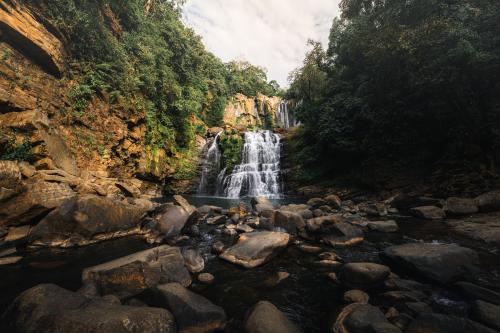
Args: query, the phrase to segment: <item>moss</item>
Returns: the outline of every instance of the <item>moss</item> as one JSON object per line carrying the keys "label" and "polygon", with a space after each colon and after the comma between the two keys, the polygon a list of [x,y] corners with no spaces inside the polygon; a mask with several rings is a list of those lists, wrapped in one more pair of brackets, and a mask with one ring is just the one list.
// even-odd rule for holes
{"label": "moss", "polygon": [[31,151],[32,147],[28,137],[25,137],[22,143],[17,144],[14,137],[8,143],[7,148],[4,153],[0,156],[0,160],[7,160],[28,161],[32,161],[33,155]]}
{"label": "moss", "polygon": [[227,172],[231,172],[235,166],[241,163],[241,158],[244,141],[241,135],[238,131],[234,130],[226,130],[220,137],[220,146],[222,153],[222,161],[223,167],[227,168]]}

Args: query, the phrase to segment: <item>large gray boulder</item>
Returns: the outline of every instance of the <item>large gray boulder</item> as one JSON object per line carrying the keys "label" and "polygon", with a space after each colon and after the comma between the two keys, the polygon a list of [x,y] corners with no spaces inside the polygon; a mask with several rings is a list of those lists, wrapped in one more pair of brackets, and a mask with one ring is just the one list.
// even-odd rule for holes
{"label": "large gray boulder", "polygon": [[180,333],[192,333],[190,332],[205,333],[212,332],[224,329],[226,322],[226,315],[224,310],[220,307],[215,305],[205,298],[190,291],[178,283],[171,283],[158,286],[155,291],[155,301],[158,306],[164,307],[173,313]]}
{"label": "large gray boulder", "polygon": [[359,228],[346,221],[341,217],[337,215],[333,215],[329,216],[326,216],[310,219],[306,223],[307,230],[314,236],[321,239],[326,243],[334,247],[344,247],[356,245],[363,242],[364,238],[363,231]]}
{"label": "large gray boulder", "polygon": [[99,265],[84,269],[82,276],[82,282],[96,285],[101,294],[113,294],[123,298],[136,295],[147,289],[154,287],[160,284],[172,282],[178,282],[185,286],[191,285],[191,277],[185,266],[184,260],[178,248],[165,245],[163,245],[155,248],[139,252]]}
{"label": "large gray boulder", "polygon": [[288,244],[290,237],[287,233],[277,232],[254,232],[240,235],[237,243],[223,252],[219,257],[230,262],[240,265],[246,268],[252,268],[264,264],[277,254],[278,251],[286,247]]}
{"label": "large gray boulder", "polygon": [[466,237],[492,244],[500,244],[500,213],[495,211],[494,213],[480,214],[464,218],[446,220],[445,224],[455,232]]}
{"label": "large gray boulder", "polygon": [[92,195],[87,195],[70,198],[63,202],[62,205],[53,211],[42,220],[38,225],[34,227],[30,235],[30,244],[38,246],[67,247],[82,246],[108,239],[119,237],[127,235],[140,233],[140,221],[146,210],[140,207],[123,203],[109,198]]}
{"label": "large gray boulder", "polygon": [[303,230],[305,227],[305,222],[301,215],[297,213],[288,211],[283,211],[277,210],[274,215],[274,222],[273,224],[275,228],[281,228],[290,234],[295,235],[297,234],[299,230]]}
{"label": "large gray boulder", "polygon": [[293,322],[292,322],[278,309],[272,303],[265,301],[260,301],[250,311],[245,322],[245,333],[299,333],[300,331]]}
{"label": "large gray boulder", "polygon": [[474,266],[478,264],[478,254],[473,250],[453,244],[419,243],[408,244],[392,246],[385,249],[381,256],[393,269],[410,270],[434,281],[445,284],[458,280],[471,270]]}
{"label": "large gray boulder", "polygon": [[97,333],[101,332],[126,333],[132,332],[137,333],[147,332],[164,333],[177,333],[176,325],[173,316],[168,310],[156,308],[124,306],[98,298],[88,298],[78,293],[69,291],[52,284],[42,284],[27,290],[17,297],[4,313],[0,321],[0,331],[5,332],[82,332]]}
{"label": "large gray boulder", "polygon": [[180,206],[167,204],[160,208],[161,213],[157,216],[158,228],[161,233],[167,238],[173,238],[179,236],[189,220],[191,215],[183,208]]}
{"label": "large gray boulder", "polygon": [[447,215],[454,216],[470,215],[476,213],[480,210],[479,209],[475,201],[476,200],[465,198],[451,197],[446,200],[444,209]]}

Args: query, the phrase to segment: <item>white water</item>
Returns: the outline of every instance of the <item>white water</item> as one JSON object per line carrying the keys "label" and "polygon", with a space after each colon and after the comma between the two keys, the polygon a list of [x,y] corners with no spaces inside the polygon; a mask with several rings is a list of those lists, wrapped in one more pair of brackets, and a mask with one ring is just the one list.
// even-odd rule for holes
{"label": "white water", "polygon": [[289,107],[289,101],[284,100],[280,102],[279,108],[277,114],[277,125],[283,128],[288,129],[296,126],[299,125]]}
{"label": "white water", "polygon": [[201,164],[201,174],[200,183],[198,189],[198,194],[211,194],[211,185],[216,181],[215,176],[219,174],[221,166],[221,152],[218,143],[219,136],[221,135],[222,131],[215,136],[208,149]]}
{"label": "white water", "polygon": [[220,173],[218,179],[218,195],[230,198],[236,198],[244,196],[265,196],[271,198],[277,198],[281,197],[280,161],[281,147],[280,137],[270,131],[261,131],[257,132],[245,132],[244,136],[245,142],[243,149],[241,164],[235,166],[231,174],[224,176],[225,171]]}

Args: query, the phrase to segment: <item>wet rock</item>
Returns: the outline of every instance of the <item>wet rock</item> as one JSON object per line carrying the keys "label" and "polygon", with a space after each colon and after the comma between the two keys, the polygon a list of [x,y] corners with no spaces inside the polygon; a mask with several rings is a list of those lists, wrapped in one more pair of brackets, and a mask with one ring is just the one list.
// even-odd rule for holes
{"label": "wet rock", "polygon": [[472,332],[477,333],[494,333],[495,331],[480,324],[464,318],[459,318],[454,316],[450,316],[439,314],[423,313],[410,323],[406,332],[409,333],[427,333],[431,332],[448,333],[468,333]]}
{"label": "wet rock", "polygon": [[500,211],[500,191],[496,190],[498,191],[493,191],[485,193],[475,198],[475,201],[479,209],[483,212]]}
{"label": "wet rock", "polygon": [[438,207],[434,206],[421,206],[419,207],[415,207],[410,209],[410,213],[414,216],[419,218],[431,220],[435,220],[444,219],[446,216],[444,210]]}
{"label": "wet rock", "polygon": [[145,211],[134,206],[122,203],[108,198],[91,195],[86,195],[68,199],[59,207],[48,215],[36,226],[32,230],[29,239],[31,244],[39,246],[67,247],[78,246],[82,246],[113,238],[120,237],[127,235],[140,233],[140,221]]}
{"label": "wet rock", "polygon": [[290,211],[298,214],[302,216],[302,218],[306,220],[312,218],[313,218],[313,214],[308,205],[300,204],[291,204],[289,205],[285,205],[280,207],[281,212],[282,211]]}
{"label": "wet rock", "polygon": [[173,333],[177,332],[175,321],[171,313],[165,309],[125,306],[111,303],[101,299],[90,299],[80,294],[66,290],[52,284],[42,284],[27,290],[17,297],[2,316],[0,327],[6,332],[130,332],[132,327],[134,332],[156,332]]}
{"label": "wet rock", "polygon": [[248,333],[299,333],[300,331],[284,314],[271,303],[266,301],[260,301],[250,311],[245,322],[245,332]]}
{"label": "wet rock", "polygon": [[191,273],[195,273],[199,272],[203,270],[205,266],[205,263],[203,258],[198,250],[192,249],[188,249],[181,252],[184,259],[186,267]]}
{"label": "wet rock", "polygon": [[347,303],[357,303],[366,304],[369,302],[369,298],[370,298],[368,294],[360,290],[357,290],[353,289],[355,290],[350,290],[344,293],[343,298],[343,300]]}
{"label": "wet rock", "polygon": [[340,284],[341,283],[339,279],[337,274],[333,272],[332,273],[328,273],[327,276],[331,281],[337,284]]}
{"label": "wet rock", "polygon": [[367,304],[354,303],[345,307],[339,315],[333,327],[333,333],[340,333],[401,333],[400,329],[389,322],[383,313],[377,307]]}
{"label": "wet rock", "polygon": [[164,205],[160,207],[161,211],[160,215],[157,218],[159,231],[167,238],[174,238],[180,235],[180,234],[186,225],[190,217],[190,215],[185,209],[180,206],[170,205]]}
{"label": "wet rock", "polygon": [[260,214],[265,211],[273,211],[275,209],[273,205],[269,204],[256,204],[254,208],[255,211],[259,214]]}
{"label": "wet rock", "polygon": [[0,258],[0,266],[10,265],[15,264],[22,260],[24,258],[21,256],[6,256],[8,257],[4,257]]}
{"label": "wet rock", "polygon": [[217,254],[223,253],[225,246],[221,241],[216,241],[218,242],[213,243],[212,247],[212,251]]}
{"label": "wet rock", "polygon": [[367,216],[374,217],[383,217],[387,215],[387,208],[385,204],[383,203],[363,203],[359,205],[359,209],[363,214],[364,212]]}
{"label": "wet rock", "polygon": [[223,259],[247,268],[252,268],[263,264],[270,260],[280,250],[287,246],[290,238],[287,233],[275,232],[255,232],[252,233],[241,235],[236,244],[223,252],[219,257]]}
{"label": "wet rock", "polygon": [[326,216],[307,220],[306,225],[308,231],[315,233],[329,233],[336,230],[334,226],[337,224],[343,223],[344,221],[340,216],[336,215],[332,215],[330,216]]}
{"label": "wet rock", "polygon": [[407,302],[405,303],[405,307],[411,315],[416,316],[417,316],[422,313],[431,313],[433,312],[431,307],[425,303],[423,302],[417,301],[415,302]]}
{"label": "wet rock", "polygon": [[318,266],[325,267],[333,269],[334,268],[338,268],[343,265],[342,264],[342,263],[335,260],[323,259],[324,260],[317,261],[314,263]]}
{"label": "wet rock", "polygon": [[500,293],[468,282],[460,281],[462,282],[456,282],[454,286],[458,287],[466,297],[473,300],[477,299],[485,301],[493,304],[500,305]]}
{"label": "wet rock", "polygon": [[174,195],[173,198],[175,204],[183,208],[190,216],[191,217],[192,215],[197,213],[197,208],[190,204],[189,203],[185,198],[180,195]]}
{"label": "wet rock", "polygon": [[309,245],[305,244],[300,244],[298,247],[300,250],[306,253],[317,254],[315,253],[320,253],[322,250],[322,248],[318,246]]}
{"label": "wet rock", "polygon": [[411,280],[404,279],[398,278],[391,278],[391,277],[385,281],[384,284],[384,288],[388,290],[396,290],[411,291],[415,290],[426,291],[430,290],[430,287],[421,283]]}
{"label": "wet rock", "polygon": [[185,266],[184,260],[178,248],[164,245],[155,248],[139,252],[99,265],[84,269],[82,276],[82,283],[94,283],[98,288],[101,294],[114,294],[122,298],[136,295],[149,288],[154,287],[159,284],[171,282],[178,282],[185,286],[191,285],[191,277]]}
{"label": "wet rock", "polygon": [[341,200],[337,195],[333,194],[331,194],[324,198],[324,200],[328,205],[334,209],[338,210],[341,209],[341,205],[342,201]]}
{"label": "wet rock", "polygon": [[210,225],[221,225],[226,223],[227,221],[227,217],[224,215],[221,215],[217,216],[207,219],[206,223]]}
{"label": "wet rock", "polygon": [[488,214],[480,214],[465,218],[454,220],[448,220],[444,223],[455,232],[466,237],[481,241],[488,243],[500,244],[500,213],[490,213]]}
{"label": "wet rock", "polygon": [[476,203],[473,199],[451,197],[446,200],[444,210],[447,215],[455,216],[468,215],[476,213],[480,210],[479,209]]}
{"label": "wet rock", "polygon": [[342,261],[342,258],[339,256],[334,252],[323,252],[318,255],[319,258],[325,260],[329,260]]}
{"label": "wet rock", "polygon": [[260,197],[253,197],[251,200],[251,204],[254,209],[257,204],[266,205],[273,206],[269,199],[263,196],[258,196]]}
{"label": "wet rock", "polygon": [[238,232],[234,229],[236,228],[231,228],[229,229],[227,228],[222,231],[223,234],[231,237],[238,235]]}
{"label": "wet rock", "polygon": [[500,330],[500,306],[489,303],[479,300],[478,300],[473,303],[472,308],[473,309],[472,314],[472,318],[477,321],[494,329]]}
{"label": "wet rock", "polygon": [[287,211],[279,211],[279,210],[275,212],[274,219],[274,227],[283,229],[287,232],[293,235],[296,235],[298,231],[304,229],[305,225],[304,218],[303,220],[302,216],[296,213]]}
{"label": "wet rock", "polygon": [[343,284],[351,288],[364,290],[373,288],[382,285],[384,281],[388,278],[390,271],[389,267],[374,263],[348,263],[342,267],[339,276],[340,279]]}
{"label": "wet rock", "polygon": [[155,305],[164,307],[172,312],[180,332],[198,332],[202,333],[207,332],[212,332],[224,329],[226,322],[226,314],[222,308],[213,304],[207,299],[190,291],[178,283],[170,283],[159,285],[155,290]]}
{"label": "wet rock", "polygon": [[367,223],[367,227],[371,230],[380,232],[389,233],[395,232],[399,229],[397,224],[396,221],[392,220],[389,220],[385,221],[371,221]]}
{"label": "wet rock", "polygon": [[221,214],[222,212],[222,208],[217,206],[204,205],[197,208],[199,214],[203,215],[207,214],[210,215]]}
{"label": "wet rock", "polygon": [[3,257],[10,256],[17,253],[17,249],[14,247],[10,247],[12,248],[8,248],[0,250],[0,258]]}
{"label": "wet rock", "polygon": [[267,287],[274,287],[281,283],[284,280],[288,278],[289,278],[290,274],[287,272],[281,271],[274,274],[273,274],[264,281],[264,285]]}
{"label": "wet rock", "polygon": [[19,227],[14,227],[9,229],[9,231],[4,240],[7,242],[13,242],[25,239],[27,238],[30,232],[31,228],[30,226],[23,226]]}
{"label": "wet rock", "polygon": [[254,229],[253,228],[246,224],[238,224],[236,227],[236,231],[243,233],[249,233],[254,231]]}
{"label": "wet rock", "polygon": [[478,256],[476,252],[470,249],[453,244],[419,243],[406,244],[388,247],[384,251],[380,256],[393,267],[404,270],[411,270],[439,283],[449,283],[461,278],[472,269],[472,267],[478,264]]}
{"label": "wet rock", "polygon": [[335,231],[326,235],[322,237],[323,241],[333,247],[345,247],[354,246],[359,244],[363,242],[364,238],[363,231],[357,227],[345,222],[343,223],[334,224],[333,228]]}
{"label": "wet rock", "polygon": [[397,302],[401,303],[406,302],[420,302],[425,300],[429,298],[423,293],[417,290],[412,290],[414,291],[393,291],[385,292],[379,296],[393,303]]}
{"label": "wet rock", "polygon": [[318,217],[327,216],[328,214],[324,211],[320,209],[314,209],[313,211],[313,215],[314,217]]}
{"label": "wet rock", "polygon": [[212,284],[215,279],[215,278],[212,274],[208,273],[202,273],[198,275],[198,281],[205,284]]}
{"label": "wet rock", "polygon": [[307,201],[307,205],[313,208],[314,209],[319,208],[319,207],[327,204],[327,201],[324,200],[320,198],[313,198]]}

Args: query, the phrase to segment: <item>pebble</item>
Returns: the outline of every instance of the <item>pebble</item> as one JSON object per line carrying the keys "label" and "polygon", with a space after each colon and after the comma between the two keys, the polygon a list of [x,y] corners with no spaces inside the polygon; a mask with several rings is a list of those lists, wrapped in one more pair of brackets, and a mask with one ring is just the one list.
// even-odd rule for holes
{"label": "pebble", "polygon": [[202,273],[198,275],[198,281],[205,284],[209,284],[213,283],[213,282],[215,278],[212,274],[208,273]]}

